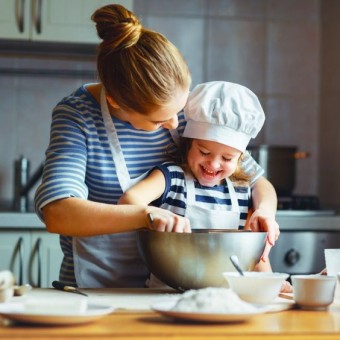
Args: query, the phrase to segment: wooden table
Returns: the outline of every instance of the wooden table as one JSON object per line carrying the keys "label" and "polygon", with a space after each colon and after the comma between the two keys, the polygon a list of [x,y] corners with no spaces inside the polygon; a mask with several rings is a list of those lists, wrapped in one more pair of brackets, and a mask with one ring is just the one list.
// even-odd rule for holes
{"label": "wooden table", "polygon": [[[226,339],[230,340],[237,339],[285,339],[289,340],[304,339],[340,339],[340,304],[337,300],[327,311],[306,311],[294,309],[257,315],[243,323],[208,324],[179,322],[171,320],[149,310],[146,304],[144,311],[141,305],[148,301],[152,302],[154,298],[159,297],[160,293],[156,291],[128,289],[122,290],[109,289],[111,290],[86,290],[92,299],[99,298],[110,304],[114,301],[119,305],[126,303],[127,309],[113,312],[113,313],[91,323],[71,326],[39,326],[16,324],[12,324],[0,319],[0,339],[88,339],[127,339],[131,340],[138,339],[162,339],[213,340]],[[43,290],[35,289],[33,294],[59,294],[64,298],[71,298],[73,293],[59,292],[52,290]],[[134,311],[133,301],[137,301]]]}

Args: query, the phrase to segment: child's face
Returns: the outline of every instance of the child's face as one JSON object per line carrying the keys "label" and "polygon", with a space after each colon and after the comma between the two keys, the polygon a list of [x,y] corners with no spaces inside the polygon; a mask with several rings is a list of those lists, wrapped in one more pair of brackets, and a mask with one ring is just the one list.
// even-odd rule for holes
{"label": "child's face", "polygon": [[188,164],[190,169],[195,177],[201,185],[202,185],[211,187],[221,183],[225,178],[227,178],[233,174],[237,167],[238,161],[241,155],[241,151],[231,147],[216,142],[204,140],[194,139],[188,154]]}

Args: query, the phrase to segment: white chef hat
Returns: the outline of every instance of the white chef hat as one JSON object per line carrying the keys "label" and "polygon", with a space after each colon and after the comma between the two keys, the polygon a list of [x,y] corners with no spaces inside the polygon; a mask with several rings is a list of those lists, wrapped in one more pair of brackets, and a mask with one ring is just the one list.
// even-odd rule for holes
{"label": "white chef hat", "polygon": [[219,81],[214,81],[201,84],[196,86],[189,95],[187,103],[184,109],[184,113],[186,117],[187,124],[183,133],[183,137],[202,139],[216,142],[227,145],[244,152],[251,138],[255,138],[262,127],[264,123],[265,117],[262,107],[256,95],[246,87],[234,83]]}

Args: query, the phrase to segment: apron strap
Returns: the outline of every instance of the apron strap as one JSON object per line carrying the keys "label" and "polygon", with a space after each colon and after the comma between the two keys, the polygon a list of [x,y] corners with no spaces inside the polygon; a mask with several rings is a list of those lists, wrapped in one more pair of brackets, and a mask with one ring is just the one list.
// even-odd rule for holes
{"label": "apron strap", "polygon": [[186,188],[187,194],[187,205],[194,205],[196,200],[195,197],[195,190],[194,181],[192,176],[186,173],[184,173],[185,177]]}
{"label": "apron strap", "polygon": [[239,213],[240,211],[238,202],[237,197],[234,186],[232,182],[229,178],[226,178],[226,180],[228,187],[230,197],[231,201],[232,208],[231,210]]}
{"label": "apron strap", "polygon": [[124,193],[129,187],[130,177],[119,141],[117,133],[110,113],[108,107],[105,95],[105,91],[102,87],[101,94],[101,108],[104,124],[107,131],[110,149],[113,156],[113,160],[115,164],[117,175],[120,185]]}

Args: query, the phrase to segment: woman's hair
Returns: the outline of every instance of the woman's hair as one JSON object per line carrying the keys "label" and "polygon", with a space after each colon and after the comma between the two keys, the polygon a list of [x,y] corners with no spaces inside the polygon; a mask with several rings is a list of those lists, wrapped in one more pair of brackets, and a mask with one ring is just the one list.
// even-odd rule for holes
{"label": "woman's hair", "polygon": [[[188,164],[187,157],[192,144],[193,139],[191,138],[182,137],[180,147],[176,155],[172,156],[172,159],[180,166],[186,171],[190,171]],[[241,184],[246,182],[249,183],[253,176],[253,174],[246,173],[242,168],[240,164],[247,156],[243,153],[242,153],[238,161],[238,164],[236,169],[234,173],[230,176],[230,180],[234,182],[237,182]]]}
{"label": "woman's hair", "polygon": [[98,47],[97,56],[97,67],[99,77],[108,95],[121,107],[126,110],[132,110],[144,114],[156,109],[169,102],[179,89],[189,89],[191,82],[191,78],[188,66],[177,48],[160,33],[144,28],[137,17],[123,6],[114,4],[105,6],[96,10],[90,18],[96,23],[97,35],[103,40]]}

